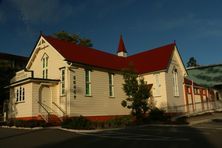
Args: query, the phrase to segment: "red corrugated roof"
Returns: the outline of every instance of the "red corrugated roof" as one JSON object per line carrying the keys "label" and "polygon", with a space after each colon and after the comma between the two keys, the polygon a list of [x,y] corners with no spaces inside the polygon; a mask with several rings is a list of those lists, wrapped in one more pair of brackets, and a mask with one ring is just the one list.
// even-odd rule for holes
{"label": "red corrugated roof", "polygon": [[171,56],[174,49],[175,43],[171,44],[154,49],[150,50],[137,54],[127,57],[122,57],[94,49],[93,48],[85,47],[77,45],[64,41],[48,36],[42,36],[66,59],[66,60],[79,63],[98,67],[103,68],[115,70],[122,70],[129,67],[129,65],[133,66],[137,72],[141,74],[144,73],[162,70],[167,69],[168,67]]}
{"label": "red corrugated roof", "polygon": [[100,51],[92,48],[76,45],[65,41],[59,40],[49,36],[42,36],[68,61],[75,62],[90,65],[102,68],[107,68],[115,70],[121,70],[124,66],[125,68],[125,62],[126,62],[125,58],[116,56],[116,55],[111,54]]}
{"label": "red corrugated roof", "polygon": [[173,49],[174,51],[175,43],[167,45],[164,46],[143,52],[130,56],[127,59],[128,63],[132,64],[139,73],[144,73],[156,71],[167,69],[172,55]]}

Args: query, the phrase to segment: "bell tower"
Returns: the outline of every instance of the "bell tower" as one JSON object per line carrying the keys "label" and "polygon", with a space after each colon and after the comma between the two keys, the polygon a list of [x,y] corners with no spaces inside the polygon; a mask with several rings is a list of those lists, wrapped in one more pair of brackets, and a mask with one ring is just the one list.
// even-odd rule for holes
{"label": "bell tower", "polygon": [[127,53],[124,43],[122,36],[121,34],[120,36],[119,45],[118,46],[117,55],[123,57],[127,57]]}

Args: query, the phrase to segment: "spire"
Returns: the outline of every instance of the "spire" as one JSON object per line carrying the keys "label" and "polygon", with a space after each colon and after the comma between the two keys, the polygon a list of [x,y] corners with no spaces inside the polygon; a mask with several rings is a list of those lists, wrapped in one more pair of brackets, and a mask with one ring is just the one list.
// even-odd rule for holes
{"label": "spire", "polygon": [[122,35],[121,33],[120,38],[117,52],[118,56],[121,56],[126,57],[127,56],[127,52],[125,47]]}

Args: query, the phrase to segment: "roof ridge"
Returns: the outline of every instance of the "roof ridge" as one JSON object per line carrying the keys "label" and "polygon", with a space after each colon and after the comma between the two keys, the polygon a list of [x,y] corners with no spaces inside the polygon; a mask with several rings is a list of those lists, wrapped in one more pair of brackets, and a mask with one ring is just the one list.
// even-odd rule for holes
{"label": "roof ridge", "polygon": [[[168,44],[163,46],[144,51],[134,55],[127,57],[122,57],[96,49],[91,47],[87,47],[81,46],[62,40],[56,38],[51,36],[44,36],[43,34],[43,38],[44,38],[68,61],[81,63],[82,64],[88,65],[115,70],[121,71],[122,69],[127,68],[131,63],[134,67],[135,65],[135,70],[139,73],[144,73],[157,71],[166,69],[168,65],[172,52],[174,49],[175,43]],[[146,63],[153,63],[151,64],[144,64]]]}
{"label": "roof ridge", "polygon": [[172,43],[168,44],[158,47],[150,49],[140,52],[137,53],[132,55],[128,56],[128,58],[131,57],[139,55],[147,52],[151,52],[158,49],[161,49],[168,46],[173,45],[174,45],[175,47],[176,43]]}
{"label": "roof ridge", "polygon": [[67,41],[59,39],[55,37],[51,36],[41,35],[45,38],[50,38],[54,40],[57,40],[61,42],[65,42],[66,44],[70,44],[70,45],[82,48],[84,48],[92,50],[106,54],[108,54],[119,58],[123,58],[125,57],[120,57],[114,54],[101,50],[91,47],[82,46],[77,44],[71,43]]}

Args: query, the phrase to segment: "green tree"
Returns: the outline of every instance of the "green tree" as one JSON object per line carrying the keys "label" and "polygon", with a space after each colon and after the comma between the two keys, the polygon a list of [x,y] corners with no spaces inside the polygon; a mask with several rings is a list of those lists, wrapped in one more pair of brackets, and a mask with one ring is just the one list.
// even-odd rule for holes
{"label": "green tree", "polygon": [[187,63],[187,67],[196,67],[200,65],[198,64],[197,63],[197,62],[195,58],[193,57],[191,57]]}
{"label": "green tree", "polygon": [[75,44],[82,46],[88,47],[92,47],[93,45],[90,39],[86,38],[79,37],[81,36],[77,34],[71,34],[64,31],[60,31],[62,32],[58,32],[54,34],[55,37],[59,39],[67,41],[72,43]]}
{"label": "green tree", "polygon": [[123,76],[124,78],[123,90],[127,96],[127,98],[121,102],[121,105],[130,109],[133,116],[135,116],[137,120],[139,120],[143,118],[149,109],[148,100],[150,98],[151,94],[149,85],[146,83],[142,77],[138,77],[138,76],[135,72],[131,71],[125,71]]}

